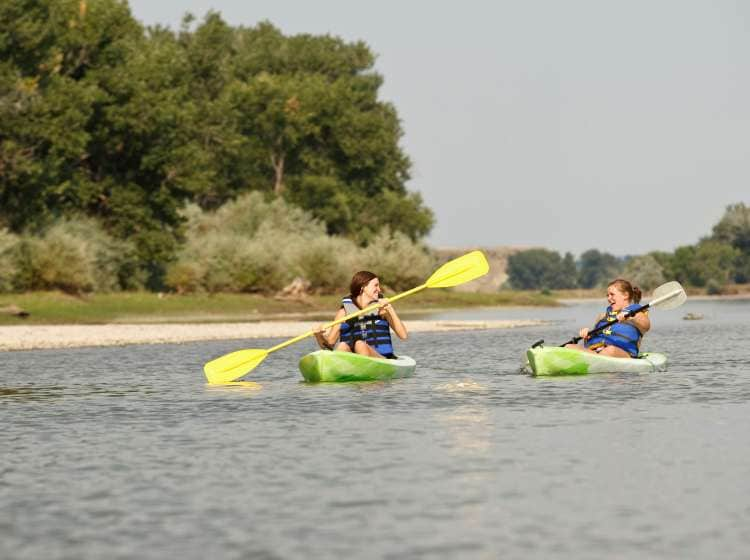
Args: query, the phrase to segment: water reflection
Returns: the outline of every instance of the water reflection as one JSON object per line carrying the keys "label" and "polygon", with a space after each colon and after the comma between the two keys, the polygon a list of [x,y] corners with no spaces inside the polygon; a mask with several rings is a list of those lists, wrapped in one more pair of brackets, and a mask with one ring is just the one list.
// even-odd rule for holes
{"label": "water reflection", "polygon": [[47,400],[62,397],[64,392],[65,388],[60,386],[23,386],[19,387],[0,387],[0,399],[17,400],[22,401]]}
{"label": "water reflection", "polygon": [[220,384],[212,384],[208,383],[204,385],[208,391],[215,392],[245,390],[256,391],[261,390],[263,386],[257,382],[247,381],[236,381],[232,382],[228,382]]}
{"label": "water reflection", "polygon": [[449,411],[434,414],[434,418],[444,432],[450,437],[451,449],[472,454],[489,452],[492,446],[494,432],[490,414],[485,406],[470,404],[472,405],[463,405]]}
{"label": "water reflection", "polygon": [[89,385],[73,384],[75,385],[31,385],[12,387],[0,387],[0,399],[19,400],[45,400],[69,398],[108,397],[119,398],[128,397],[134,395],[149,395],[157,392],[152,386],[148,385],[121,387],[115,387],[103,384]]}

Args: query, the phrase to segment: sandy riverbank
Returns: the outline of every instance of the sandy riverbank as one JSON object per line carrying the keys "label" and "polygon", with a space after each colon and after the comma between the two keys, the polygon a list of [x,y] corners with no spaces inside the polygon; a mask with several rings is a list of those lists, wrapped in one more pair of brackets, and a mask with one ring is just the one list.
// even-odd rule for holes
{"label": "sandy riverbank", "polygon": [[[154,344],[217,340],[265,338],[291,338],[309,331],[320,323],[290,322],[173,324],[128,324],[0,326],[0,351],[125,345],[132,344]],[[545,321],[529,320],[458,321],[438,321],[414,320],[408,322],[409,331],[413,333],[457,330],[504,329],[540,325]]]}

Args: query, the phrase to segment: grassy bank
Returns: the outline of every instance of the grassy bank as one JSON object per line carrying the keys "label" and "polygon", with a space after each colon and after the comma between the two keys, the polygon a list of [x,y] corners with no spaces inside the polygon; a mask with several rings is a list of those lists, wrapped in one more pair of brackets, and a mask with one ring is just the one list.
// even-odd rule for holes
{"label": "grassy bank", "polygon": [[[231,322],[302,318],[331,319],[339,304],[339,296],[312,296],[299,301],[247,294],[184,295],[137,292],[98,294],[78,297],[56,292],[35,292],[22,294],[0,294],[0,325],[25,324],[99,324],[106,323]],[[500,292],[492,294],[469,293],[446,290],[426,290],[397,302],[399,313],[441,309],[495,306],[535,306],[558,305],[554,297],[533,292]],[[9,313],[9,305],[27,311],[30,315],[23,319]]]}
{"label": "grassy bank", "polygon": [[[311,296],[301,300],[282,299],[252,294],[198,294],[184,295],[143,292],[122,292],[106,294],[96,294],[77,297],[58,292],[34,292],[21,294],[0,294],[0,325],[29,324],[88,324],[121,323],[236,322],[287,319],[330,319],[339,305],[339,296]],[[561,290],[543,294],[537,291],[504,291],[493,293],[469,293],[434,288],[406,298],[396,304],[401,314],[432,310],[483,307],[522,306],[556,306],[560,300],[581,299],[605,299],[604,289],[580,290]],[[727,286],[725,296],[750,296],[750,284]],[[23,319],[10,313],[10,306],[29,312],[29,316]],[[706,296],[706,290],[689,288],[688,296]],[[648,302],[649,294],[643,299]]]}

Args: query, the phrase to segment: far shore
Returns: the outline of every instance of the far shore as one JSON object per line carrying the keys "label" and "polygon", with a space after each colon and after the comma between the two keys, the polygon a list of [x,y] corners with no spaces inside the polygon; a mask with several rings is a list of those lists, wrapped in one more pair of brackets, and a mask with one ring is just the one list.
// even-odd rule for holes
{"label": "far shore", "polygon": [[[0,335],[0,352],[5,351],[141,344],[171,344],[201,341],[267,338],[292,338],[308,332],[331,317],[327,309],[334,304],[325,298],[311,298],[302,304],[255,296],[220,295],[212,297],[162,297],[158,294],[115,294],[78,298],[55,293],[33,293],[13,296],[21,305],[17,310],[12,301],[0,301]],[[506,329],[541,325],[548,322],[536,320],[436,320],[408,318],[408,328],[413,333],[457,330]],[[579,291],[556,293],[553,297],[529,294],[495,294],[494,298],[502,298],[502,306],[495,300],[485,307],[536,307],[545,305],[566,305],[587,302],[602,302],[604,297],[590,297],[592,293]],[[454,308],[479,309],[485,303],[485,294],[450,294],[449,301],[422,299],[420,311]],[[690,294],[689,300],[724,300],[747,299],[750,294],[742,292],[735,294],[716,295]],[[16,313],[18,309],[30,309],[31,317],[12,317],[8,312]],[[402,311],[407,314],[416,310],[415,306]],[[240,315],[244,315],[244,321],[234,321]],[[298,312],[288,313],[295,306]]]}
{"label": "far shore", "polygon": [[[0,326],[0,351],[88,347],[97,346],[117,346],[135,344],[169,344],[201,341],[293,337],[309,332],[321,323],[305,321],[267,321],[250,323],[152,324],[53,325],[26,325]],[[420,320],[409,320],[408,325],[409,333],[491,329],[507,329],[543,325],[546,321],[534,320],[490,320],[486,321]]]}
{"label": "far shore", "polygon": [[[692,294],[688,293],[688,299],[691,301],[711,301],[734,300],[745,300],[750,299],[750,293],[745,292],[734,294]],[[605,300],[605,296],[596,297],[584,296],[579,297],[558,297],[556,301],[561,304],[568,305],[579,303],[601,302]],[[649,297],[644,297],[640,303],[648,303]]]}

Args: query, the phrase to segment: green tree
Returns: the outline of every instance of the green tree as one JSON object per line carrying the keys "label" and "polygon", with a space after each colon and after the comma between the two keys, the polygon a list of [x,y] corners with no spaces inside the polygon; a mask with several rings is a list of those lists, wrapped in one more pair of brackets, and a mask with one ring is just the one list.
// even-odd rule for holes
{"label": "green tree", "polygon": [[[316,217],[325,221],[329,233],[349,235],[364,244],[384,226],[404,233],[414,241],[422,237],[432,228],[433,214],[423,204],[421,197],[406,190],[405,184],[409,177],[410,161],[398,145],[402,132],[394,106],[377,100],[382,78],[373,71],[374,57],[363,42],[348,44],[337,38],[300,35],[286,38],[270,24],[264,23],[252,29],[240,29],[235,73],[237,80],[227,90],[240,120],[240,130],[261,175],[252,181],[256,188],[267,188],[310,211]],[[374,204],[378,207],[377,217],[371,211]]]}
{"label": "green tree", "polygon": [[590,249],[581,254],[577,262],[578,272],[578,282],[580,287],[588,289],[598,287],[603,287],[610,281],[619,275],[622,265],[619,259],[611,254],[594,249]]}
{"label": "green tree", "polygon": [[695,267],[694,263],[696,250],[694,246],[687,245],[678,247],[671,256],[669,269],[673,277],[681,283],[689,285],[694,285],[695,275],[694,271]]}
{"label": "green tree", "polygon": [[0,5],[0,95],[0,221],[16,232],[27,226],[42,226],[50,222],[66,203],[65,192],[80,176],[91,136],[88,127],[93,112],[91,105],[98,93],[96,84],[86,78],[93,67],[115,64],[122,55],[123,43],[139,31],[136,21],[127,19],[127,7],[117,2],[101,0],[90,6],[85,2],[69,0],[51,1],[9,0]]}
{"label": "green tree", "polygon": [[723,286],[732,280],[735,265],[739,254],[739,250],[729,245],[709,239],[701,241],[698,245],[696,250],[694,263],[695,267],[693,276],[695,285],[706,285],[710,282]]}
{"label": "green tree", "polygon": [[642,290],[649,291],[665,282],[664,272],[662,266],[653,255],[644,255],[634,257],[628,260],[623,271],[623,276],[633,284],[641,288]]}
{"label": "green tree", "polygon": [[750,208],[743,203],[739,203],[727,206],[724,216],[721,219],[713,228],[713,232],[712,239],[729,244],[746,254],[750,254]]}
{"label": "green tree", "polygon": [[507,269],[509,282],[512,288],[519,289],[562,289],[573,288],[577,286],[577,276],[574,257],[569,252],[562,258],[559,253],[545,249],[532,249],[514,254],[509,257]]}
{"label": "green tree", "polygon": [[188,15],[178,33],[159,27],[145,29],[131,16],[127,3],[116,0],[8,0],[0,4],[0,226],[15,234],[42,232],[59,219],[83,214],[96,219],[115,238],[133,243],[140,265],[135,278],[146,278],[150,288],[160,287],[166,267],[174,260],[184,239],[182,208],[191,201],[210,211],[251,191],[268,191],[309,211],[332,234],[343,234],[365,246],[385,227],[417,241],[429,232],[434,218],[418,194],[405,190],[411,162],[398,145],[402,132],[395,107],[378,99],[382,79],[374,70],[375,57],[364,42],[347,43],[337,37],[304,35],[287,37],[267,22],[251,28],[233,28],[212,11],[196,26]]}
{"label": "green tree", "polygon": [[648,253],[648,256],[652,257],[661,268],[665,280],[676,279],[677,275],[674,269],[674,253],[671,253],[663,251],[653,251]]}
{"label": "green tree", "polygon": [[205,209],[214,209],[250,188],[260,188],[265,162],[259,162],[259,155],[249,150],[253,134],[243,135],[240,126],[241,115],[235,105],[233,90],[241,79],[236,76],[235,66],[241,45],[238,40],[238,32],[221,19],[220,14],[209,12],[202,23],[191,31],[190,27],[194,20],[189,14],[184,18],[182,28],[177,37],[186,59],[186,66],[180,69],[184,78],[190,100],[196,108],[194,127],[191,132],[202,154],[200,164],[206,174],[205,180],[194,193],[193,200]]}
{"label": "green tree", "polygon": [[0,17],[5,32],[0,39],[0,58],[4,60],[0,88],[0,221],[18,233],[26,229],[42,231],[57,217],[82,213],[99,218],[116,237],[133,240],[154,283],[158,282],[163,263],[171,257],[178,239],[180,197],[190,190],[184,167],[200,170],[197,150],[186,154],[181,138],[186,129],[175,126],[184,111],[185,96],[176,96],[171,77],[178,74],[179,60],[176,49],[167,50],[165,41],[146,42],[142,27],[131,17],[127,5],[114,0],[25,2],[17,0],[1,4]]}
{"label": "green tree", "polygon": [[734,266],[740,252],[730,245],[710,239],[705,239],[694,246],[682,246],[675,251],[672,263],[672,271],[678,281],[692,286],[705,287],[710,282],[715,285],[722,286],[728,283],[732,277]]}
{"label": "green tree", "polygon": [[733,267],[733,281],[740,283],[750,282],[750,208],[743,203],[737,203],[727,207],[724,215],[721,219],[713,228],[711,239],[728,244],[739,251]]}

